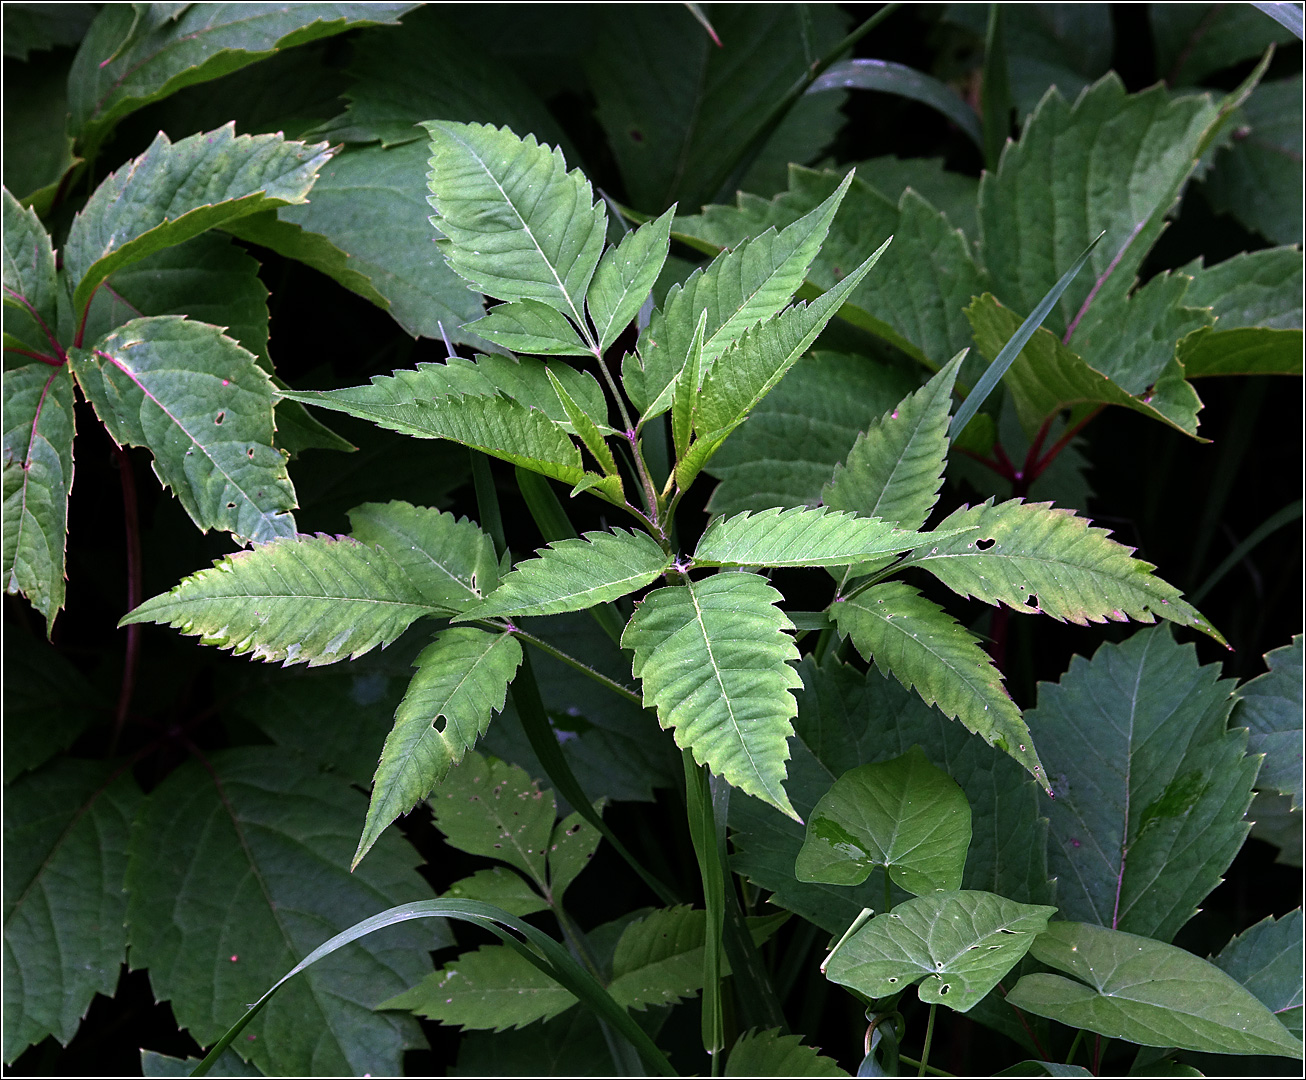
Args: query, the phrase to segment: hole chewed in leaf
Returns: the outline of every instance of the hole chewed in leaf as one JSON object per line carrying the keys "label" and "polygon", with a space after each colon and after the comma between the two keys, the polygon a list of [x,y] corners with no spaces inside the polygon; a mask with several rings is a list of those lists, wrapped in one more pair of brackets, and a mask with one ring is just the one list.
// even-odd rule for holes
{"label": "hole chewed in leaf", "polygon": [[989,550],[995,544],[995,540],[992,538],[983,538],[975,541],[975,546],[980,550]]}

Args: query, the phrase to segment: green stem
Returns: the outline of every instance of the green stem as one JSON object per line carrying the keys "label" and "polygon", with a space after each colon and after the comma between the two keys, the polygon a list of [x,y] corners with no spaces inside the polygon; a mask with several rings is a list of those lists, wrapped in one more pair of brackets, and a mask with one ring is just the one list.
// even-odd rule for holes
{"label": "green stem", "polygon": [[891,887],[890,879],[887,866],[884,871],[884,900],[883,913],[887,913],[892,910]]}
{"label": "green stem", "polygon": [[[513,631],[519,639],[527,642],[549,655],[575,669],[611,691],[638,706],[643,707],[643,700],[641,696],[571,656],[554,647],[547,642],[516,627]],[[504,628],[487,622],[485,627],[500,630]]]}
{"label": "green stem", "polygon": [[711,1056],[714,1075],[718,1074],[718,1058],[725,1045],[721,985],[721,962],[725,887],[713,811],[709,780],[706,768],[696,764],[691,751],[687,749],[682,752],[689,828],[702,880],[706,913],[706,930],[704,946],[704,974],[702,1006],[702,1040],[705,1051]]}
{"label": "green stem", "polygon": [[1065,1058],[1065,1064],[1069,1065],[1073,1063],[1074,1056],[1077,1050],[1084,1038],[1085,1030],[1081,1028],[1077,1031]]}
{"label": "green stem", "polygon": [[474,484],[481,526],[490,536],[494,542],[496,556],[501,558],[507,549],[506,541],[497,493],[487,457],[479,451],[471,450],[470,454]]}
{"label": "green stem", "polygon": [[904,1064],[924,1069],[924,1073],[935,1076],[944,1077],[954,1077],[957,1075],[916,1060],[904,1055],[899,1054],[899,1061]]}
{"label": "green stem", "polygon": [[929,1054],[932,1041],[935,1020],[937,1007],[937,1003],[932,1002],[929,1006],[926,1032],[922,1054],[922,1058],[918,1066],[918,1077],[923,1077],[926,1073]]}

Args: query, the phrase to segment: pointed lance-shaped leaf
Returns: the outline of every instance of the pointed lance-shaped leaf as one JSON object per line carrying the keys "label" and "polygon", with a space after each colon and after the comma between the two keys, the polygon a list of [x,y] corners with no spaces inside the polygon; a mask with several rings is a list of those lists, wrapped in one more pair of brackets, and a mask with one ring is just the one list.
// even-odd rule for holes
{"label": "pointed lance-shaped leaf", "polygon": [[56,264],[50,237],[33,208],[22,206],[5,187],[0,194],[3,205],[3,324],[4,346],[7,351],[18,349],[57,359],[57,347],[54,336],[57,325],[57,289]]}
{"label": "pointed lance-shaped leaf", "polygon": [[651,583],[670,566],[672,559],[649,534],[618,529],[584,533],[583,538],[559,540],[539,550],[536,557],[520,563],[484,601],[465,610],[455,621],[503,617],[514,618],[582,610],[620,598]]}
{"label": "pointed lance-shaped leaf", "polygon": [[154,457],[155,471],[201,530],[220,528],[242,539],[262,541],[295,534],[294,520],[289,511],[297,504],[283,454],[273,446],[275,389],[254,356],[222,333],[221,328],[172,315],[130,321],[87,349],[70,353],[76,379],[117,443],[148,447]]}
{"label": "pointed lance-shaped leaf", "polygon": [[685,457],[692,437],[695,417],[701,392],[703,368],[703,339],[708,312],[704,310],[701,314],[691,343],[685,364],[673,383],[672,400],[672,438],[674,452],[677,460]]}
{"label": "pointed lance-shaped leaf", "polygon": [[1001,601],[1017,611],[1048,614],[1055,619],[1083,625],[1134,618],[1151,624],[1158,617],[1200,630],[1223,645],[1226,641],[1174,587],[1152,575],[1153,565],[1132,557],[1132,550],[1110,539],[1107,530],[1095,528],[1068,509],[1052,507],[1051,503],[1029,504],[1017,499],[994,505],[992,499],[978,507],[958,509],[940,524],[940,528],[978,525],[979,534],[966,534],[911,552],[901,566],[922,566],[962,596],[975,596],[995,606]]}
{"label": "pointed lance-shaped leaf", "polygon": [[437,213],[431,220],[443,238],[436,242],[449,265],[479,291],[506,301],[529,299],[539,301],[570,317],[577,327],[584,327],[584,298],[602,251],[608,218],[602,202],[595,202],[589,183],[577,169],[569,173],[560,150],[539,145],[531,134],[522,139],[505,127],[435,121],[424,124],[430,138],[429,202]]}
{"label": "pointed lance-shaped leaf", "polygon": [[544,356],[588,356],[593,354],[568,318],[556,309],[538,300],[522,299],[496,306],[483,318],[464,325],[464,329],[515,352]]}
{"label": "pointed lance-shaped leaf", "polygon": [[655,706],[662,726],[673,730],[677,744],[734,786],[773,805],[791,817],[796,817],[782,786],[796,706],[791,690],[802,682],[789,661],[799,658],[792,640],[785,632],[793,626],[776,605],[782,596],[760,576],[748,573],[721,573],[684,586],[672,586],[651,592],[637,609],[622,636],[622,646],[634,650],[633,673],[642,680],[645,706]]}
{"label": "pointed lance-shaped leaf", "polygon": [[319,170],[331,156],[324,143],[312,146],[273,135],[236,135],[233,123],[214,131],[194,135],[173,143],[161,132],[145,152],[104,180],[74,219],[62,252],[64,269],[74,285],[73,306],[79,317],[96,289],[116,269],[163,248],[178,244],[211,228],[264,209],[305,201]]}
{"label": "pointed lance-shaped leaf", "polygon": [[[616,489],[610,493],[616,498],[621,498],[622,485],[615,459],[605,440],[605,435],[594,419],[582,409],[552,369],[546,369],[549,379],[573,429],[603,470],[605,476],[601,478],[587,474],[582,482],[586,487],[598,485]],[[616,483],[609,485],[610,480]]]}
{"label": "pointed lance-shaped leaf", "polygon": [[1004,689],[1001,674],[975,638],[945,611],[902,582],[892,581],[875,585],[831,606],[831,613],[841,633],[847,634],[862,655],[917,694],[1017,761],[1046,789],[1048,782],[1029,731],[1018,708]]}
{"label": "pointed lance-shaped leaf", "polygon": [[187,578],[169,592],[146,601],[123,618],[121,625],[138,622],[169,624],[207,644],[230,649],[237,655],[250,653],[257,659],[318,666],[357,656],[396,639],[413,621],[436,610],[391,555],[350,538],[304,535],[257,545],[251,550],[237,552]]}
{"label": "pointed lance-shaped leaf", "polygon": [[427,796],[488,728],[493,712],[503,711],[507,687],[521,661],[521,646],[511,634],[495,634],[471,627],[452,627],[441,632],[415,661],[416,672],[396,712],[394,729],[388,734],[376,772],[367,817],[351,866],[356,867],[387,826]]}
{"label": "pointed lance-shaped leaf", "polygon": [[659,217],[626,234],[617,246],[608,248],[601,258],[587,293],[587,308],[597,334],[600,350],[606,350],[634,319],[649,296],[665,262],[669,249],[670,228],[676,209],[674,205]]}

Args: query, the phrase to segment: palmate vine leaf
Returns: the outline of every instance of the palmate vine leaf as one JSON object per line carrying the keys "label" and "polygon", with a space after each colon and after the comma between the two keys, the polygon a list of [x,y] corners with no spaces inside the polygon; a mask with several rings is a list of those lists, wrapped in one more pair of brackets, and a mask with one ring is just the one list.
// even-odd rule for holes
{"label": "palmate vine leaf", "polygon": [[660,274],[669,250],[669,234],[676,207],[672,207],[659,217],[626,234],[618,245],[604,251],[587,292],[587,308],[597,334],[600,350],[606,350],[635,318]]}
{"label": "palmate vine leaf", "polygon": [[[250,747],[208,754],[207,769],[193,761],[178,769],[150,794],[133,833],[127,874],[130,957],[133,968],[148,968],[155,996],[170,1003],[179,1023],[202,1045],[211,1045],[245,1008],[328,934],[344,929],[386,907],[431,896],[429,888],[413,870],[415,854],[398,836],[382,837],[365,864],[351,874],[348,865],[357,827],[358,796],[349,784],[278,748]],[[269,1075],[397,1073],[405,1049],[423,1045],[412,1019],[372,1012],[378,1003],[417,982],[429,968],[427,952],[453,943],[444,923],[390,929],[326,960],[289,985],[256,1017],[234,1049]]]}
{"label": "palmate vine leaf", "polygon": [[586,356],[592,354],[572,324],[561,312],[538,300],[524,299],[493,307],[486,316],[467,326],[468,331],[513,351],[545,356]]}
{"label": "palmate vine leaf", "polygon": [[425,144],[416,142],[388,150],[375,146],[350,148],[336,156],[321,169],[311,201],[243,217],[222,227],[231,234],[311,266],[387,311],[407,334],[441,341],[443,331],[454,342],[480,343],[474,335],[460,328],[485,313],[482,299],[439,258],[432,258],[427,206],[413,178],[422,174],[428,155]]}
{"label": "palmate vine leaf", "polygon": [[780,1028],[761,1031],[748,1031],[742,1034],[731,1049],[726,1064],[724,1075],[728,1077],[787,1076],[845,1077],[849,1075],[833,1059],[820,1054],[818,1049],[801,1043],[803,1036],[794,1034],[782,1034]]}
{"label": "palmate vine leaf", "polygon": [[1211,962],[1250,991],[1300,1040],[1303,1032],[1303,916],[1300,907],[1277,919],[1267,917],[1231,940]]}
{"label": "palmate vine leaf", "polygon": [[86,349],[69,353],[78,383],[117,443],[146,447],[152,452],[156,474],[175,493],[187,513],[203,532],[213,527],[232,532],[238,539],[264,541],[294,534],[295,493],[286,469],[286,458],[273,445],[275,389],[254,356],[223,334],[220,328],[172,315],[131,321]]}
{"label": "palmate vine leaf", "polygon": [[673,286],[661,308],[653,312],[648,326],[641,331],[635,355],[627,357],[622,370],[623,386],[638,410],[647,418],[670,407],[670,389],[685,362],[701,316],[707,312],[704,335],[703,372],[708,373],[727,347],[739,340],[747,329],[775,316],[784,308],[801,285],[825,238],[835,213],[851,181],[846,178],[823,201],[779,231],[768,230],[714,259],[708,266],[696,271],[679,287]]}
{"label": "palmate vine leaf", "polygon": [[522,768],[468,750],[457,768],[451,770],[430,801],[437,825],[450,845],[468,853],[509,863],[527,875],[544,893],[547,889],[547,857],[556,817],[556,800],[552,790],[542,789]]}
{"label": "palmate vine leaf", "polygon": [[947,170],[943,158],[900,158],[890,154],[858,162],[856,167],[859,178],[897,204],[908,186],[946,217],[951,225],[969,237],[977,236],[978,177]]}
{"label": "palmate vine leaf", "polygon": [[413,621],[435,610],[392,555],[347,537],[302,535],[255,546],[252,550],[236,552],[185,579],[169,592],[150,599],[125,616],[121,625],[140,621],[168,624],[211,645],[232,649],[236,655],[251,654],[256,659],[317,666],[360,656],[376,646],[392,643]]}
{"label": "palmate vine leaf", "polygon": [[702,535],[692,558],[697,566],[759,566],[790,567],[844,565],[873,556],[899,552],[964,532],[966,528],[919,533],[895,527],[894,523],[821,507],[813,508],[798,507],[782,510],[778,508],[713,521]]}
{"label": "palmate vine leaf", "polygon": [[4,346],[7,351],[16,348],[54,357],[55,349],[53,336],[57,326],[57,290],[56,265],[50,237],[33,209],[23,207],[5,187],[0,195],[3,202],[3,324]]}
{"label": "palmate vine leaf", "polygon": [[1021,904],[987,892],[960,890],[913,898],[872,919],[838,948],[824,966],[826,976],[833,982],[851,987],[871,998],[888,997],[923,979],[917,994],[923,1002],[946,1005],[958,1012],[968,1012],[1022,959],[1057,909],[1047,906]]}
{"label": "palmate vine leaf", "polygon": [[[962,881],[963,888],[990,891],[1024,903],[1051,903],[1054,897],[1046,866],[1046,820],[1039,818],[1041,795],[1018,764],[923,702],[918,695],[874,669],[863,673],[830,657],[819,667],[808,657],[798,667],[803,680],[786,787],[798,812],[806,818],[837,777],[865,763],[890,760],[919,744],[936,767],[946,770],[961,786],[972,809],[972,839]],[[794,875],[795,860],[805,841],[805,827],[755,799],[734,798],[729,811],[734,843],[733,868],[773,894],[773,902],[797,913],[838,937],[865,906],[879,909],[883,903],[882,882],[874,877],[858,887],[799,882]]]}
{"label": "palmate vine leaf", "polygon": [[882,671],[918,693],[921,698],[1013,758],[1046,789],[1048,781],[1033,740],[1017,706],[1007,694],[1000,673],[974,637],[941,608],[904,582],[890,581],[875,585],[833,605],[830,611],[841,633],[848,635],[860,653]]}
{"label": "palmate vine leaf", "polygon": [[794,868],[799,881],[819,881],[845,885],[860,885],[876,866],[885,867],[892,881],[916,895],[959,888],[972,835],[970,808],[960,787],[947,774],[933,766],[918,745],[903,756],[880,763],[865,764],[843,774],[821,798],[807,820],[807,836]]}
{"label": "palmate vine leaf", "polygon": [[536,557],[519,563],[482,602],[464,610],[457,621],[553,614],[584,609],[617,599],[648,585],[670,566],[672,559],[649,534],[619,529],[584,533],[582,538],[561,540],[540,549]]}
{"label": "palmate vine leaf", "polygon": [[118,766],[64,758],[7,786],[4,813],[4,922],[5,926],[3,1059],[9,1065],[29,1046],[52,1034],[65,1046],[72,1039],[95,994],[113,995],[128,942],[123,928],[127,899],[124,890],[128,837],[142,795],[131,775]]}
{"label": "palmate vine leaf", "polygon": [[1151,573],[1154,565],[1132,557],[1132,550],[1110,539],[1107,530],[1096,528],[1070,510],[1015,499],[994,505],[991,499],[980,506],[959,509],[939,524],[939,531],[974,524],[980,531],[943,540],[936,546],[917,548],[902,561],[902,567],[919,566],[927,569],[961,596],[975,596],[997,607],[999,601],[1018,611],[1043,614],[1083,626],[1095,622],[1136,620],[1151,623],[1158,617],[1199,630],[1223,645],[1226,641],[1192,606],[1183,601],[1179,591]]}
{"label": "palmate vine leaf", "polygon": [[79,316],[97,288],[114,271],[145,256],[256,211],[304,201],[320,169],[331,156],[323,144],[311,146],[272,135],[235,135],[234,122],[212,132],[197,134],[173,143],[161,132],[146,152],[105,179],[75,218],[62,251],[64,269],[74,286],[72,304]]}
{"label": "palmate vine leaf", "polygon": [[432,607],[444,613],[455,614],[493,590],[498,580],[498,565],[491,538],[473,522],[432,508],[418,507],[396,500],[388,503],[367,503],[350,510],[351,534],[362,543],[380,546],[398,562]]}
{"label": "palmate vine leaf", "polygon": [[1173,946],[1133,934],[1077,922],[1053,922],[1036,940],[1030,952],[1038,961],[1075,976],[1078,981],[1053,974],[1026,975],[1011,989],[1006,1002],[1023,1010],[1107,1036],[1145,1045],[1234,1054],[1268,1054],[1300,1058],[1303,1046],[1254,995],[1213,964]]}
{"label": "palmate vine leaf", "polygon": [[[1171,359],[1148,390],[1134,395],[1091,366],[1044,327],[1037,330],[1004,375],[1003,384],[1009,392],[1027,437],[1032,437],[1044,420],[1067,407],[1102,404],[1120,405],[1195,437],[1201,401],[1184,378],[1184,370]],[[1002,306],[989,294],[976,298],[965,311],[973,328],[976,346],[982,354],[992,360],[1023,322],[1015,312]]]}
{"label": "palmate vine leaf", "polygon": [[561,151],[539,145],[531,134],[522,139],[506,128],[432,120],[424,125],[430,137],[429,202],[437,213],[432,220],[443,238],[436,242],[450,267],[482,292],[505,301],[533,298],[569,316],[577,326],[584,326],[584,299],[604,245],[607,216],[602,202],[595,203],[589,183],[577,170],[568,173]]}
{"label": "palmate vine leaf", "polygon": [[359,25],[394,23],[415,4],[317,3],[296,5],[232,3],[166,6],[145,20],[129,6],[102,10],[83,40],[69,76],[71,125],[83,141],[100,142],[124,115],[185,87],[218,78],[287,48],[337,34]]}
{"label": "palmate vine leaf", "polygon": [[380,1009],[405,1010],[446,1025],[459,1025],[468,1030],[504,1031],[554,1017],[577,1003],[577,997],[507,945],[486,945],[474,951],[463,953],[438,971],[429,974],[415,987],[382,1003]]}
{"label": "palmate vine leaf", "polygon": [[375,775],[367,818],[351,865],[355,868],[389,824],[421,801],[442,781],[489,726],[493,712],[502,712],[508,685],[521,662],[521,646],[511,634],[496,634],[469,627],[452,627],[439,633],[413,663],[417,670],[395,714],[395,726],[386,739]]}
{"label": "palmate vine leaf", "polygon": [[[2,121],[2,134],[5,150],[3,173],[5,185],[39,215],[48,215],[63,182],[82,161],[74,152],[74,141],[65,128],[67,112],[67,64],[53,58],[38,58],[35,63],[22,64],[22,76],[7,80],[5,105]],[[5,25],[4,39],[7,44],[15,35],[8,24],[14,22],[12,15]]]}
{"label": "palmate vine leaf", "polygon": [[22,593],[45,618],[48,636],[65,599],[65,546],[68,500],[73,480],[74,400],[73,382],[67,365],[54,367],[38,361],[3,371],[3,570],[6,593]]}
{"label": "palmate vine leaf", "polygon": [[[837,464],[846,458],[858,434],[914,387],[914,383],[898,370],[865,358],[817,350],[800,359],[770,394],[757,405],[747,422],[734,432],[705,466],[705,471],[721,480],[707,504],[710,511],[732,516],[742,510],[760,510],[776,506],[815,505],[821,501],[823,487]],[[845,393],[829,394],[829,385],[843,386]]]}
{"label": "palmate vine leaf", "polygon": [[549,909],[548,902],[516,872],[504,866],[500,865],[479,871],[450,885],[445,897],[452,900],[473,900],[492,904],[515,916],[520,917]]}
{"label": "palmate vine leaf", "polygon": [[790,691],[802,681],[789,663],[799,655],[786,631],[793,626],[776,605],[782,596],[760,576],[748,573],[722,573],[685,585],[658,589],[646,596],[623,632],[621,645],[634,651],[633,674],[642,680],[645,707],[656,707],[661,727],[674,730],[675,742],[732,785],[796,817],[782,784],[796,704]]}
{"label": "palmate vine leaf", "polygon": [[964,355],[960,353],[923,386],[873,423],[856,440],[845,461],[836,466],[832,477],[822,490],[822,502],[831,509],[885,520],[907,530],[921,529],[936,502],[948,449],[947,433],[952,389]]}
{"label": "palmate vine leaf", "polygon": [[1045,759],[1056,800],[1044,809],[1050,821],[1049,866],[1059,879],[1058,906],[1065,917],[1169,941],[1188,920],[1241,848],[1249,827],[1243,816],[1251,799],[1258,761],[1246,755],[1242,729],[1225,730],[1232,703],[1232,681],[1219,681],[1219,665],[1198,666],[1193,645],[1176,645],[1166,627],[1141,631],[1120,645],[1104,644],[1089,662],[1077,656],[1059,684],[1040,683],[1038,706],[1025,714]]}
{"label": "palmate vine leaf", "polygon": [[1300,809],[1303,803],[1303,635],[1295,635],[1291,644],[1265,654],[1268,671],[1244,684],[1235,693],[1236,704],[1230,721],[1232,726],[1246,726],[1250,732],[1247,748],[1248,755],[1263,753],[1265,758],[1257,775],[1257,788],[1292,796],[1292,807]]}
{"label": "palmate vine leaf", "polygon": [[95,720],[107,718],[114,708],[114,701],[105,691],[96,689],[74,665],[50,645],[16,629],[7,634],[4,646],[4,662],[7,675],[3,697],[3,732],[4,738],[3,781],[6,786],[23,773],[36,768],[65,749]]}

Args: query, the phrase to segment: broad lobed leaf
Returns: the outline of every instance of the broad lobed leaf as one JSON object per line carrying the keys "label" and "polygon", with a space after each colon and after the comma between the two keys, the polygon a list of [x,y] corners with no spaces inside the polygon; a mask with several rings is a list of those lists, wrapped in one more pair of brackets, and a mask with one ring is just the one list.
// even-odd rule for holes
{"label": "broad lobed leaf", "polygon": [[1231,940],[1211,962],[1254,994],[1300,1041],[1303,1030],[1303,915],[1300,907],[1277,919],[1268,916]]}
{"label": "broad lobed leaf", "polygon": [[52,336],[57,327],[57,288],[55,259],[50,237],[33,208],[23,208],[5,187],[0,195],[3,202],[3,330],[6,349],[17,347],[53,357],[54,347]]}
{"label": "broad lobed leaf", "polygon": [[802,1044],[802,1036],[794,1034],[782,1034],[779,1028],[765,1031],[750,1031],[743,1033],[731,1048],[724,1075],[728,1077],[772,1076],[800,1076],[841,1077],[849,1075],[831,1058],[820,1054],[819,1049]]}
{"label": "broad lobed leaf", "polygon": [[1294,809],[1303,805],[1303,635],[1297,634],[1289,645],[1273,650],[1265,655],[1268,671],[1239,687],[1235,694],[1236,703],[1231,720],[1232,726],[1246,726],[1250,732],[1247,749],[1249,755],[1265,754],[1257,779],[1257,788],[1292,796]]}

